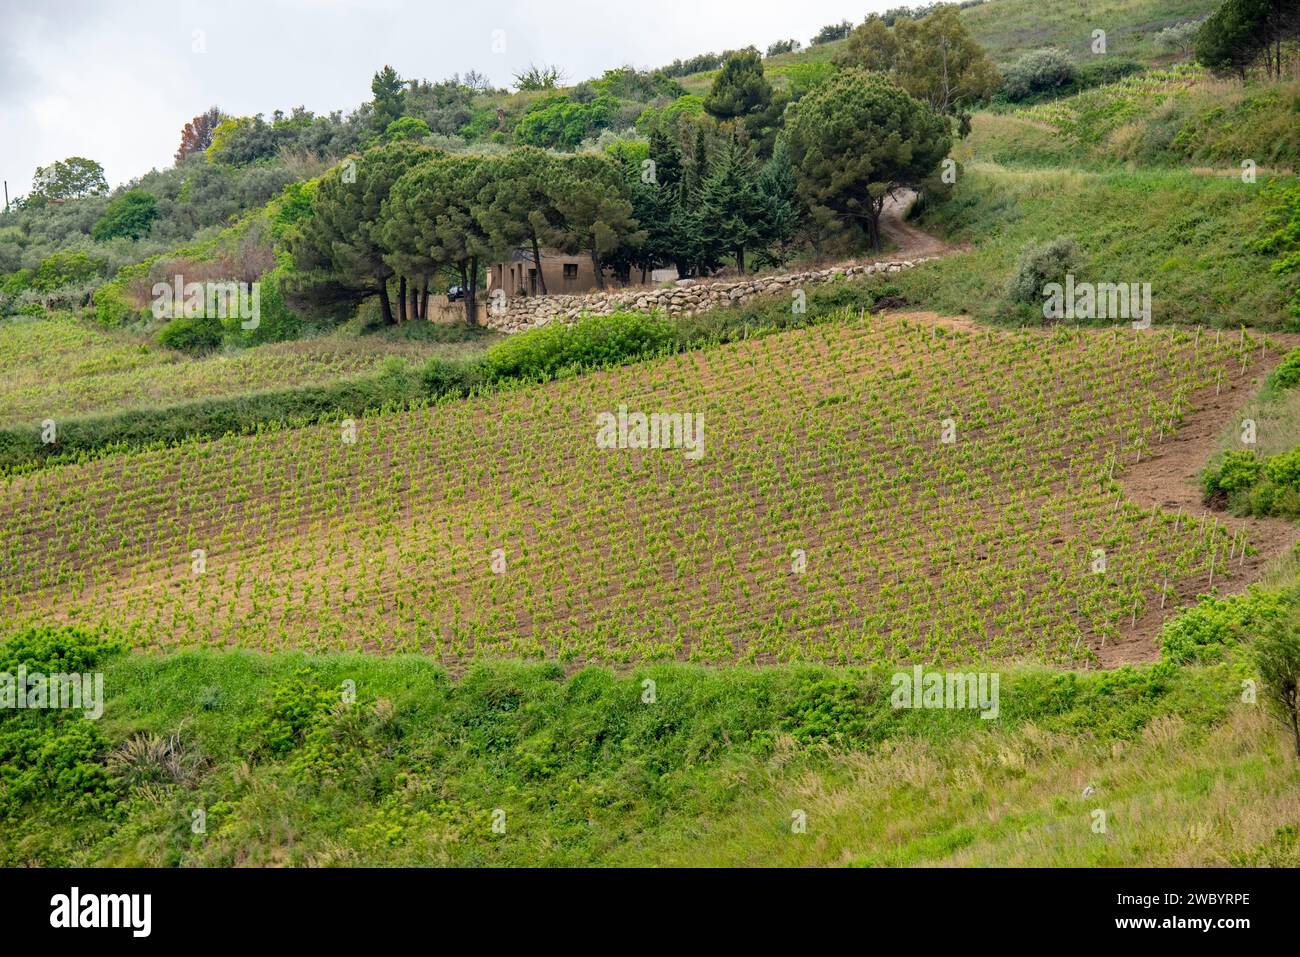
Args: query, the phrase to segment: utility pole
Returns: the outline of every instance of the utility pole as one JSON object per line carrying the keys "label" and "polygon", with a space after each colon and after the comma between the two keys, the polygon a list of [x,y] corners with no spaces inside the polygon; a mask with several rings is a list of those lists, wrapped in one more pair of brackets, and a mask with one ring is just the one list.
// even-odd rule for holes
{"label": "utility pole", "polygon": [[9,199],[7,189],[7,180],[4,180],[4,187],[5,209],[6,213],[9,206]]}

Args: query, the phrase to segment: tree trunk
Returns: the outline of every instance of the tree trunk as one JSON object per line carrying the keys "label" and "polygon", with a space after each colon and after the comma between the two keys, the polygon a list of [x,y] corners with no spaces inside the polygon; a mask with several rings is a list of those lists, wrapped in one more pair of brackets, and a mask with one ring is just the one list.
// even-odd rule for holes
{"label": "tree trunk", "polygon": [[1300,703],[1298,703],[1296,691],[1293,687],[1285,702],[1286,710],[1293,736],[1297,757],[1300,758]]}
{"label": "tree trunk", "polygon": [[543,296],[548,295],[543,268],[540,257],[539,243],[535,231],[531,234],[531,239],[534,261],[537,272],[540,289]]}
{"label": "tree trunk", "polygon": [[428,307],[430,295],[429,290],[429,277],[426,273],[422,278],[421,295],[420,318],[426,321],[428,320]]}
{"label": "tree trunk", "polygon": [[410,307],[409,311],[411,320],[414,321],[419,319],[419,290],[413,278],[409,286],[409,293]]}
{"label": "tree trunk", "polygon": [[466,320],[469,326],[477,326],[476,299],[477,257],[471,257],[466,266],[461,266],[463,297],[465,306]]}
{"label": "tree trunk", "polygon": [[378,280],[377,291],[381,305],[381,312],[384,324],[389,325],[394,324],[394,320],[390,301],[387,288],[387,280],[382,278]]}
{"label": "tree trunk", "polygon": [[742,276],[745,274],[745,253],[743,245],[742,247],[738,247],[735,254],[738,274]]}
{"label": "tree trunk", "polygon": [[603,272],[600,264],[598,252],[592,251],[590,255],[598,289],[603,291],[605,287]]}
{"label": "tree trunk", "polygon": [[407,284],[405,276],[401,276],[399,280],[398,294],[397,294],[399,314],[399,323],[403,324],[407,322]]}
{"label": "tree trunk", "polygon": [[883,207],[888,194],[882,196],[879,201],[872,199],[868,200],[868,212],[867,225],[868,237],[871,249],[876,252],[881,251],[882,247],[880,227],[880,219],[883,211]]}

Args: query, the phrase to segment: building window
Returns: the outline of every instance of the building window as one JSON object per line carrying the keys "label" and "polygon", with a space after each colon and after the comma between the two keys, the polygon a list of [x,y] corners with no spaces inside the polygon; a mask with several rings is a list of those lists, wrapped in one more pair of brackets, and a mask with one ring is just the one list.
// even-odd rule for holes
{"label": "building window", "polygon": [[576,280],[578,272],[578,265],[575,263],[565,263],[563,266],[563,277],[565,281],[569,281]]}

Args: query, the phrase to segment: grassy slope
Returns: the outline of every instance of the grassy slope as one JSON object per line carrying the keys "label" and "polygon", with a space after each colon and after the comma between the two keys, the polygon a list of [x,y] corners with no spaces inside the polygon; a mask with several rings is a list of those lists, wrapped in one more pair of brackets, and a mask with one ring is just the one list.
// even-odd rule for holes
{"label": "grassy slope", "polygon": [[448,334],[446,342],[399,337],[401,330],[359,337],[352,331],[340,331],[325,337],[240,349],[196,360],[161,346],[144,334],[56,318],[43,320],[0,323],[0,367],[11,370],[0,383],[0,428],[93,413],[112,413],[296,385],[320,384],[377,372],[389,356],[416,361],[435,355],[450,359],[467,357],[480,351],[492,336],[469,339],[454,328],[430,327]]}
{"label": "grassy slope", "polygon": [[[1107,56],[1151,64],[1168,59],[1168,54],[1155,43],[1155,34],[1166,27],[1213,12],[1220,0],[990,0],[982,5],[962,10],[961,17],[973,35],[999,66],[1009,64],[1027,51],[1052,46],[1063,48],[1079,61],[1091,58],[1092,30],[1101,28],[1107,31]],[[813,46],[764,59],[765,71],[780,78],[784,69],[793,65],[832,59],[847,43],[841,40]],[[707,93],[717,70],[688,75],[678,80],[689,93]]]}
{"label": "grassy slope", "polygon": [[954,155],[963,160],[981,160],[1013,166],[1067,166],[1103,168],[1124,164],[1143,166],[1212,166],[1230,174],[1239,170],[1242,159],[1252,158],[1260,168],[1300,166],[1300,83],[1261,84],[1244,87],[1236,81],[1215,79],[1196,67],[1186,65],[1166,70],[1157,70],[1075,95],[1008,112],[981,112],[975,116],[971,136],[958,145]]}
{"label": "grassy slope", "polygon": [[1051,46],[1063,48],[1079,60],[1091,58],[1092,30],[1105,29],[1107,36],[1107,56],[1149,62],[1157,60],[1163,53],[1155,43],[1155,34],[1172,24],[1209,14],[1218,6],[1219,0],[990,0],[984,4],[964,10],[961,15],[972,33],[998,64],[1009,63],[1028,50]]}
{"label": "grassy slope", "polygon": [[[1278,727],[1235,699],[1239,678],[1232,665],[1071,676],[1023,668],[1003,673],[1000,720],[983,722],[973,712],[892,710],[887,670],[752,669],[660,665],[620,677],[592,668],[565,679],[556,665],[482,664],[455,682],[424,659],[409,657],[267,655],[209,651],[113,657],[105,665],[108,702],[100,727],[112,747],[138,732],[179,735],[200,769],[183,785],[118,785],[119,804],[106,815],[71,809],[54,797],[27,806],[0,830],[0,862],[7,864],[643,864],[1300,864],[1296,843],[1277,825],[1298,820],[1300,772]],[[270,712],[272,693],[307,666],[321,689],[356,681],[355,719],[322,718],[320,736],[277,757],[257,753],[245,724]],[[194,807],[207,810],[207,833],[194,836],[188,827]],[[1108,810],[1108,833],[1091,833],[1091,811]],[[790,832],[793,811],[807,812],[807,834]],[[492,833],[492,811],[505,810],[506,833]],[[654,703],[644,702],[646,678],[656,681]],[[1085,800],[1080,791],[1090,783],[1100,792]]]}
{"label": "grassy slope", "polygon": [[1199,323],[1213,326],[1285,328],[1285,283],[1267,270],[1272,257],[1249,249],[1266,207],[1261,195],[1263,184],[1247,185],[1236,179],[1176,171],[1135,170],[1100,173],[1066,169],[1019,170],[974,163],[963,170],[952,199],[928,212],[921,222],[973,247],[970,251],[891,278],[911,301],[939,311],[1002,321],[1034,319],[1034,308],[1013,311],[1003,295],[1019,254],[1027,243],[1071,235],[1087,258],[1087,267],[1078,271],[1078,280],[1152,283],[1153,321]]}

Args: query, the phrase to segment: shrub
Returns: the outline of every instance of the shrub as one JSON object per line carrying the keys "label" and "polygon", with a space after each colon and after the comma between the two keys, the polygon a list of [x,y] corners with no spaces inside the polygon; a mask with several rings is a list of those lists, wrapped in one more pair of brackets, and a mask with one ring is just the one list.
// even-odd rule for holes
{"label": "shrub", "polygon": [[1157,641],[1161,648],[1162,660],[1177,663],[1197,662],[1202,663],[1221,660],[1226,652],[1283,617],[1288,611],[1287,599],[1275,592],[1268,592],[1252,587],[1247,593],[1220,598],[1201,596],[1198,603],[1166,622]]}
{"label": "shrub", "polygon": [[1007,99],[1018,102],[1037,94],[1059,90],[1074,83],[1077,76],[1077,71],[1072,61],[1064,51],[1054,48],[1048,48],[1027,52],[1006,70],[1004,77],[1003,92]]}
{"label": "shrub", "polygon": [[1291,489],[1300,489],[1300,447],[1289,452],[1274,456],[1268,459],[1264,467],[1264,472],[1268,479],[1278,485]]}
{"label": "shrub", "polygon": [[1249,648],[1249,656],[1261,679],[1267,703],[1291,732],[1296,755],[1300,759],[1300,627],[1294,614],[1284,618],[1280,616],[1261,629]]}
{"label": "shrub", "polygon": [[127,301],[122,286],[114,283],[109,283],[99,288],[93,295],[93,301],[96,321],[107,326],[121,326],[139,317],[137,310]]}
{"label": "shrub", "polygon": [[549,148],[573,150],[584,140],[609,126],[617,115],[618,101],[607,94],[601,94],[589,103],[578,103],[565,96],[558,96],[547,100],[520,119],[514,131],[516,143]]}
{"label": "shrub", "polygon": [[33,672],[52,673],[84,672],[111,656],[120,653],[124,647],[121,642],[100,632],[73,626],[58,627],[45,625],[29,627],[10,635],[0,646],[0,672],[12,673],[22,666]]}
{"label": "shrub", "polygon": [[282,756],[293,750],[304,741],[312,728],[324,721],[330,710],[341,698],[340,691],[322,688],[317,682],[311,669],[301,669],[290,678],[272,688],[271,700],[264,711],[245,722],[239,730],[239,738],[249,754]]}
{"label": "shrub", "polygon": [[79,251],[67,250],[55,253],[41,261],[31,281],[31,288],[44,292],[50,292],[69,285],[85,283],[100,277],[104,266],[103,262]]}
{"label": "shrub", "polygon": [[1263,463],[1252,450],[1227,452],[1218,465],[1209,467],[1202,476],[1202,489],[1207,499],[1220,494],[1231,496],[1254,485],[1262,475]]}
{"label": "shrub", "polygon": [[156,198],[151,194],[139,189],[125,192],[111,201],[100,218],[93,226],[91,232],[92,238],[98,242],[121,236],[138,239],[148,234],[158,214]]}
{"label": "shrub", "polygon": [[1080,90],[1117,82],[1129,76],[1143,72],[1144,66],[1136,61],[1114,59],[1104,57],[1088,61],[1077,68],[1075,87]]}
{"label": "shrub", "polygon": [[303,319],[286,304],[283,293],[284,279],[293,266],[282,261],[277,267],[262,275],[259,281],[258,324],[254,329],[244,329],[243,324],[244,320],[236,314],[224,319],[224,335],[227,340],[247,346],[294,339],[302,333]]}
{"label": "shrub", "polygon": [[1274,369],[1269,378],[1269,385],[1275,389],[1288,389],[1300,382],[1300,348],[1289,351],[1278,366]]}
{"label": "shrub", "polygon": [[199,316],[195,317],[179,317],[169,322],[158,334],[159,344],[194,355],[198,355],[218,349],[222,343],[223,331],[221,320],[215,317]]}
{"label": "shrub", "polygon": [[673,326],[663,318],[638,313],[615,313],[608,316],[591,317],[570,325],[556,323],[515,335],[487,350],[482,359],[484,369],[493,380],[512,379],[552,378],[564,370],[580,367],[601,367],[648,356],[667,350],[673,340]]}
{"label": "shrub", "polygon": [[1072,237],[1058,237],[1045,243],[1031,240],[1024,248],[1017,260],[1014,272],[1007,289],[1007,298],[1014,303],[1033,303],[1041,301],[1046,284],[1054,282],[1063,283],[1067,274],[1076,271],[1082,259]]}
{"label": "shrub", "polygon": [[[101,759],[108,747],[95,722],[85,720],[81,713],[58,709],[34,710],[0,709],[0,819],[22,812],[25,804],[44,801],[90,811],[108,810],[115,802],[113,783]],[[122,644],[100,632],[74,627],[33,626],[12,634],[0,646],[0,672],[13,673],[20,667],[47,675],[85,673],[123,648]]]}

